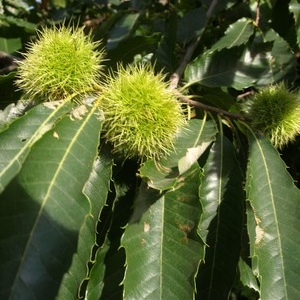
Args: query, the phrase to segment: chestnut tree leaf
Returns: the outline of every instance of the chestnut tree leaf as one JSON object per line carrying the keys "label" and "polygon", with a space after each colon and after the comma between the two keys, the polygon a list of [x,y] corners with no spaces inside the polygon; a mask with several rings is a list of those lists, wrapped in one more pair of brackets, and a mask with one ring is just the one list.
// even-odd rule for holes
{"label": "chestnut tree leaf", "polygon": [[180,180],[180,176],[189,169],[193,165],[215,138],[217,130],[214,120],[205,120],[193,119],[188,122],[187,126],[182,129],[177,138],[174,144],[174,152],[162,159],[157,163],[150,160],[144,163],[144,164],[140,169],[140,176],[147,182],[150,187],[160,190],[166,190],[175,187]]}
{"label": "chestnut tree leaf", "polygon": [[294,81],[296,74],[296,59],[287,42],[271,29],[266,34],[257,33],[250,44],[231,48],[229,49],[225,48],[218,51],[208,51],[198,57],[187,65],[184,76],[188,86],[195,84],[199,84],[211,87],[221,87],[219,86],[233,87],[239,90],[255,85],[262,86],[274,83],[283,80]]}
{"label": "chestnut tree leaf", "polygon": [[204,262],[200,267],[197,279],[198,285],[198,291],[200,299],[226,299],[234,283],[241,249],[241,235],[243,223],[243,204],[245,200],[245,196],[243,188],[244,177],[240,168],[233,145],[224,135],[220,133],[210,149],[208,157],[203,169],[203,174],[199,189],[200,201],[203,211],[198,226],[198,233],[207,247],[205,249],[206,252]]}
{"label": "chestnut tree leaf", "polygon": [[250,205],[248,211],[248,227],[250,242],[250,246],[253,269],[260,283],[260,295],[261,299],[269,300],[286,299],[296,299],[300,298],[300,275],[299,271],[300,267],[300,229],[298,225],[300,216],[300,192],[294,183],[278,153],[268,140],[261,135],[249,132],[249,156],[247,174],[246,190]]}
{"label": "chestnut tree leaf", "polygon": [[126,266],[125,277],[123,281],[124,289],[124,299],[171,299],[175,300],[192,299],[195,291],[194,281],[197,271],[199,262],[203,259],[203,244],[196,232],[199,215],[200,205],[198,197],[198,189],[201,172],[199,165],[195,163],[192,168],[184,174],[185,178],[181,186],[174,190],[162,194],[150,188],[143,182],[136,197],[135,210],[139,211],[126,227],[122,240],[122,244],[126,253]]}
{"label": "chestnut tree leaf", "polygon": [[300,44],[300,5],[298,1],[296,0],[291,0],[289,3],[289,10],[292,12],[294,20],[295,20],[295,25],[297,37],[297,42],[299,46]]}
{"label": "chestnut tree leaf", "polygon": [[23,116],[16,119],[4,131],[0,133],[0,194],[10,181],[10,180],[16,176],[20,170],[26,158],[35,142],[43,136],[46,132],[50,130],[57,120],[62,116],[71,110],[71,103],[68,101],[60,104],[54,109],[42,104],[38,105],[30,110]]}
{"label": "chestnut tree leaf", "polygon": [[[98,249],[97,252],[101,252],[104,250],[97,244],[96,237],[96,230],[101,212],[106,203],[107,197],[110,187],[110,182],[112,174],[112,168],[113,162],[107,153],[101,152],[100,157],[95,160],[93,168],[89,178],[84,187],[84,193],[88,199],[90,204],[90,212],[86,215],[79,232],[79,239],[76,253],[73,257],[72,263],[61,283],[57,299],[67,299],[72,295],[73,299],[76,299],[78,293],[83,297],[84,293],[90,299],[89,293],[85,293],[85,287],[81,292],[80,287],[90,280],[90,269],[96,267],[95,263],[103,265],[103,261],[95,260],[95,249]],[[103,285],[104,272],[101,272],[102,276],[97,276],[98,283]],[[101,291],[97,290],[97,297],[101,296]]]}
{"label": "chestnut tree leaf", "polygon": [[228,29],[226,31],[224,36],[218,40],[218,42],[214,44],[210,50],[210,51],[214,51],[219,50],[226,48],[230,48],[249,43],[249,39],[254,33],[255,28],[253,24],[253,20],[245,18],[241,18],[234,23],[230,25]]}
{"label": "chestnut tree leaf", "polygon": [[89,108],[89,112],[80,120],[76,119],[72,120],[69,115],[64,116],[53,129],[44,134],[33,146],[18,176],[12,181],[1,195],[0,208],[0,225],[2,229],[0,235],[0,248],[5,250],[0,257],[0,298],[6,299],[13,298],[20,298],[53,299],[56,295],[61,281],[71,264],[72,257],[77,247],[79,231],[92,208],[89,200],[83,191],[93,169],[93,163],[98,153],[99,137],[102,123],[95,112],[96,108]]}

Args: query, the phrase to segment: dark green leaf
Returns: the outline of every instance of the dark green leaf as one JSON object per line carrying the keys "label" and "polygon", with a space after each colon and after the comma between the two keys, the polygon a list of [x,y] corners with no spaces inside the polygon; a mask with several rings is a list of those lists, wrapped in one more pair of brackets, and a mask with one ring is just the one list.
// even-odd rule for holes
{"label": "dark green leaf", "polygon": [[291,1],[275,1],[275,4],[272,5],[272,15],[271,20],[272,24],[271,26],[274,31],[281,37],[285,40],[294,51],[298,51],[297,41],[297,37],[298,23],[295,27],[295,19],[290,11]]}
{"label": "dark green leaf", "polygon": [[78,233],[91,208],[89,200],[82,191],[93,169],[93,163],[97,153],[99,134],[102,124],[95,112],[96,108],[92,108],[81,120],[77,119],[73,120],[67,115],[57,124],[53,130],[47,132],[33,147],[18,177],[3,193],[0,203],[1,207],[0,224],[2,229],[0,235],[0,248],[3,253],[0,258],[0,289],[1,293],[0,298],[11,299],[53,299],[57,292],[61,279],[70,266],[72,257],[77,247]]}
{"label": "dark green leaf", "polygon": [[16,17],[3,15],[4,14],[0,14],[0,21],[17,26],[23,28],[29,32],[35,32],[37,25],[33,23],[26,21]]}
{"label": "dark green leaf", "polygon": [[161,194],[157,191],[150,189],[143,183],[140,189],[136,201],[136,208],[141,212],[146,209],[145,213],[140,215],[140,221],[137,215],[127,226],[121,243],[126,252],[126,271],[124,281],[124,299],[179,299],[192,299],[195,291],[194,280],[199,262],[203,257],[203,246],[195,232],[199,218],[199,212],[200,206],[198,198],[198,189],[201,170],[198,165],[194,165],[186,174],[181,183],[175,190]]}
{"label": "dark green leaf", "polygon": [[140,176],[147,182],[150,187],[160,190],[166,190],[175,187],[180,179],[180,175],[189,170],[189,169],[203,153],[214,139],[217,131],[214,121],[208,121],[196,119],[189,121],[188,125],[180,132],[174,146],[175,151],[165,158],[163,158],[157,165],[152,161],[148,161],[140,168]]}
{"label": "dark green leaf", "polygon": [[239,61],[242,56],[243,49],[239,48],[232,48],[230,49],[224,49],[220,51],[214,52],[207,52],[201,55],[193,61],[189,63],[185,71],[185,75],[184,76],[188,85],[196,84],[200,84],[212,87],[227,86],[232,86],[238,89],[241,89],[248,86],[251,86],[255,81],[253,78],[249,77],[245,74],[236,74],[239,66]]}
{"label": "dark green leaf", "polygon": [[136,163],[127,161],[121,166],[115,165],[113,174],[114,174],[111,186],[111,192],[108,197],[107,204],[100,216],[100,220],[97,226],[98,244],[100,247],[97,251],[96,255],[87,285],[85,296],[88,299],[104,299],[109,300],[122,299],[122,294],[123,288],[121,284],[124,277],[125,251],[120,246],[120,240],[124,230],[124,226],[128,223],[130,215],[132,211],[133,198],[136,190]]}
{"label": "dark green leaf", "polygon": [[162,36],[162,37],[158,45],[158,47],[156,51],[156,56],[158,64],[163,68],[165,72],[174,72],[177,66],[177,60],[174,51],[176,44],[176,39],[177,17],[175,13],[175,11],[170,17],[166,31]]}
{"label": "dark green leaf", "polygon": [[200,267],[197,280],[200,299],[227,299],[230,290],[234,282],[240,253],[243,218],[243,205],[245,198],[243,187],[243,177],[231,142],[224,135],[220,134],[211,148],[207,161],[204,167],[202,180],[199,192],[201,205],[203,210],[198,227],[198,232],[203,241],[207,245],[206,250],[205,263]]}
{"label": "dark green leaf", "polygon": [[300,298],[300,275],[299,271],[300,267],[300,227],[296,224],[299,224],[300,210],[300,191],[295,187],[294,183],[278,153],[266,138],[255,134],[251,132],[249,135],[249,157],[247,175],[247,194],[252,210],[253,216],[248,219],[248,227],[250,242],[252,261],[254,271],[260,282],[260,291],[261,299],[267,300],[288,299],[296,299]]}
{"label": "dark green leaf", "polygon": [[135,27],[138,20],[140,16],[140,13],[130,13],[122,16],[117,22],[114,27],[111,31],[109,35],[108,41],[106,47],[109,50],[114,48],[117,47],[120,42],[128,38],[132,32]]}
{"label": "dark green leaf", "polygon": [[200,34],[204,29],[204,27],[207,21],[206,12],[206,11],[200,8],[197,8],[186,13],[183,17],[179,22],[178,24],[177,35],[177,41],[180,43],[187,43],[189,42],[194,38],[200,35]]}
{"label": "dark green leaf", "polygon": [[[266,85],[283,80],[291,82],[295,80],[296,76],[296,58],[290,47],[287,42],[274,31],[271,29],[266,32],[264,36],[263,35],[265,43],[271,43],[272,47],[271,51],[267,55],[269,56],[268,67],[268,73],[263,73],[259,79],[258,77],[257,86]],[[249,50],[255,50],[255,43],[252,49]]]}
{"label": "dark green leaf", "polygon": [[112,61],[108,61],[108,65],[116,66],[116,62],[120,62],[121,60],[124,64],[133,63],[135,56],[141,57],[141,53],[145,53],[147,54],[155,51],[157,45],[158,39],[158,35],[154,35],[152,36],[136,36],[128,39],[119,43],[117,47],[109,50],[109,57]]}

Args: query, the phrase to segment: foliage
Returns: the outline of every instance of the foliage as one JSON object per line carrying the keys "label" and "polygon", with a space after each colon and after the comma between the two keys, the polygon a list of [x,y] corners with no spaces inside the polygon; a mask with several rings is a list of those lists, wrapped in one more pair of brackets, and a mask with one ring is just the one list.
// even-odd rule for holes
{"label": "foliage", "polygon": [[[250,98],[266,88],[282,82],[291,90],[298,89],[297,60],[300,42],[299,21],[300,4],[296,0],[248,1],[217,0],[171,1],[64,0],[18,1],[2,0],[0,4],[0,73],[1,97],[0,130],[0,299],[260,299],[300,299],[300,192],[294,181],[299,180],[299,141],[290,142],[279,151],[252,123],[245,111],[251,103]],[[106,48],[105,66],[100,70],[114,80],[113,73],[137,62],[152,63],[157,73],[170,80],[166,83],[186,109],[187,121],[178,133],[169,154],[158,159],[138,160],[127,153],[127,159],[120,157],[106,139],[103,113],[97,105],[98,94],[79,94],[74,102],[74,94],[50,103],[43,92],[36,101],[29,101],[15,86],[17,61],[25,59],[18,51],[27,53],[27,43],[36,39],[38,30],[73,23],[94,39],[92,47]],[[292,101],[298,101],[296,91]]]}

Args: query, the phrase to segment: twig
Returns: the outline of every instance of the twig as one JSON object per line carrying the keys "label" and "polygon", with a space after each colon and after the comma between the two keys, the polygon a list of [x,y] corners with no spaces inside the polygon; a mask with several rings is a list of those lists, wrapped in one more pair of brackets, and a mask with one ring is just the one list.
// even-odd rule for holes
{"label": "twig", "polygon": [[171,75],[170,79],[170,83],[169,88],[172,89],[173,89],[177,88],[180,78],[182,75],[186,66],[189,62],[195,49],[200,41],[201,37],[200,35],[199,37],[197,37],[195,41],[189,45],[183,58],[179,66],[175,72]]}
{"label": "twig", "polygon": [[218,4],[219,0],[213,0],[211,3],[211,4],[209,8],[206,15],[207,17],[208,20],[212,15],[214,13],[215,9]]}
{"label": "twig", "polygon": [[[248,117],[241,114],[229,112],[219,108],[207,105],[197,101],[192,100],[176,91],[176,95],[182,102],[186,103],[191,106],[199,108],[203,110],[218,114],[218,115],[225,116],[229,118],[244,121],[248,121],[249,119]],[[169,89],[176,90],[178,86],[180,78],[182,75],[186,66],[190,61],[193,54],[201,39],[202,33],[189,45],[183,58],[179,66],[175,72],[170,76],[170,80]],[[210,5],[208,10],[206,14],[207,19],[210,19],[214,12],[220,0],[213,0]]]}
{"label": "twig", "polygon": [[259,25],[260,17],[260,0],[258,0],[257,3],[256,13],[255,24],[258,28]]}
{"label": "twig", "polygon": [[[186,66],[189,62],[190,61],[194,51],[198,45],[201,39],[202,35],[201,33],[190,45],[189,45],[183,58],[179,66],[175,72],[170,76],[170,81],[169,88],[172,89],[176,89],[178,85],[180,78],[182,75]],[[213,0],[210,5],[208,10],[206,14],[207,20],[211,17],[215,9],[218,4],[219,0]]]}
{"label": "twig", "polygon": [[244,121],[249,121],[250,119],[246,116],[241,114],[229,112],[219,108],[204,104],[200,102],[193,100],[189,99],[189,98],[184,96],[179,93],[176,93],[176,95],[182,102],[186,103],[191,106],[199,108],[203,110],[218,114],[222,116],[225,116],[231,119],[234,119]]}
{"label": "twig", "polygon": [[244,93],[237,96],[237,99],[242,99],[254,94],[254,92],[252,91],[248,91]]}

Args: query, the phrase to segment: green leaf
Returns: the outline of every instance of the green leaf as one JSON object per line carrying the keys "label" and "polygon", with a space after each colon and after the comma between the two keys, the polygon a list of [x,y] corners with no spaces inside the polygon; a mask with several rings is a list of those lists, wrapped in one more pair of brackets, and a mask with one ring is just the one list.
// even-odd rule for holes
{"label": "green leaf", "polygon": [[113,66],[111,67],[116,67],[116,63],[121,61],[125,64],[129,64],[133,62],[136,57],[141,57],[141,53],[151,53],[155,51],[157,47],[158,39],[158,35],[154,35],[150,36],[138,36],[132,37],[120,42],[117,47],[112,49],[108,51],[108,55],[111,61],[108,61],[107,64]]}
{"label": "green leaf", "polygon": [[[271,83],[281,81],[281,80],[293,82],[296,77],[296,68],[297,64],[295,55],[292,51],[288,43],[273,30],[271,29],[265,33],[263,37],[266,44],[271,43],[272,47],[271,51],[266,55],[269,56],[268,63],[268,73],[263,73],[257,82],[257,85],[267,85]],[[253,44],[253,48],[249,50],[255,50],[255,44]]]}
{"label": "green leaf", "polygon": [[8,128],[10,123],[12,123],[13,120],[23,115],[25,110],[26,110],[26,103],[22,102],[23,101],[19,101],[15,104],[16,103],[12,103],[7,106],[2,110],[0,110],[0,133]]}
{"label": "green leaf", "polygon": [[[108,241],[106,240],[102,246],[98,249],[92,270],[91,271],[87,285],[85,297],[85,299],[94,300],[102,299],[104,297],[100,298],[103,292],[104,286],[105,273],[107,272],[107,267],[105,263],[106,259],[106,257],[110,249],[110,246]],[[65,298],[60,298],[63,299],[67,299]]]}
{"label": "green leaf", "polygon": [[53,0],[53,3],[55,7],[60,8],[66,8],[66,4],[67,6],[66,1],[67,0]]}
{"label": "green leaf", "polygon": [[129,37],[133,31],[137,23],[140,16],[140,13],[130,13],[122,16],[116,23],[113,29],[111,30],[106,46],[107,49],[110,50],[118,46],[119,43]]}
{"label": "green leaf", "polygon": [[8,0],[3,2],[8,6],[10,6],[11,11],[10,12],[15,14],[16,16],[19,13],[24,13],[24,11],[28,11],[32,8],[31,6],[32,4],[25,0]]}
{"label": "green leaf", "polygon": [[229,26],[229,27],[226,31],[224,36],[218,40],[218,42],[214,44],[210,50],[210,51],[214,51],[219,50],[226,48],[230,48],[246,44],[249,42],[249,38],[253,35],[255,29],[253,24],[253,20],[245,18],[242,18],[237,21]]}
{"label": "green leaf", "polygon": [[291,0],[289,4],[289,9],[292,13],[294,18],[295,23],[295,27],[297,36],[297,41],[298,47],[300,44],[300,5],[298,1],[296,0]]}
{"label": "green leaf", "polygon": [[298,24],[295,24],[295,19],[294,19],[290,9],[291,1],[275,1],[275,4],[272,5],[271,14],[272,29],[276,31],[289,45],[294,51],[298,51],[297,40],[297,36]]}
{"label": "green leaf", "polygon": [[175,300],[192,299],[195,291],[194,280],[199,262],[203,257],[203,246],[196,233],[200,207],[197,195],[201,171],[198,165],[194,164],[183,180],[181,186],[173,191],[169,191],[162,195],[158,191],[150,189],[144,184],[140,187],[136,201],[136,207],[138,211],[126,228],[122,241],[122,245],[125,249],[126,255],[126,271],[124,281],[124,299],[171,299]]}
{"label": "green leaf", "polygon": [[0,75],[0,84],[3,84],[3,82],[8,81],[14,78],[16,73],[15,71],[11,71],[13,72],[8,73],[10,74]]}
{"label": "green leaf", "polygon": [[258,291],[259,291],[257,280],[254,274],[253,275],[253,271],[251,268],[244,260],[240,258],[238,266],[239,267],[240,279],[243,285],[253,289],[253,290]]}
{"label": "green leaf", "polygon": [[236,75],[239,61],[242,56],[243,49],[239,48],[232,48],[230,49],[223,49],[220,51],[211,52],[209,51],[199,56],[193,61],[188,64],[185,70],[184,77],[186,81],[188,86],[195,84],[199,84],[211,87],[228,86],[232,86],[239,89],[249,86],[255,83],[253,79],[242,74],[238,77]]}
{"label": "green leaf", "polygon": [[300,191],[295,187],[294,183],[278,153],[266,138],[251,132],[249,135],[249,157],[247,173],[247,196],[252,209],[253,217],[248,218],[248,227],[253,268],[260,283],[260,291],[261,299],[267,300],[288,299],[300,299],[300,288],[299,284],[300,280],[300,236],[299,215]]}
{"label": "green leaf", "polygon": [[151,161],[147,161],[140,169],[140,176],[147,182],[150,187],[160,190],[167,190],[175,187],[180,179],[180,175],[188,171],[197,160],[203,153],[215,138],[215,135],[217,131],[216,126],[213,120],[208,121],[204,120],[195,119],[189,121],[187,126],[180,132],[174,144],[175,151],[165,158],[158,162],[158,165]]}
{"label": "green leaf", "polygon": [[188,43],[194,38],[200,35],[200,34],[204,29],[206,22],[207,22],[206,11],[201,8],[197,8],[187,12],[180,20],[178,24],[177,37],[177,41],[180,43]]}
{"label": "green leaf", "polygon": [[175,10],[170,16],[166,30],[163,34],[161,39],[159,43],[158,44],[156,52],[156,57],[158,64],[164,68],[164,72],[174,72],[177,66],[177,59],[175,54],[174,51],[176,44],[176,36],[177,20],[177,16],[175,12]]}
{"label": "green leaf", "polygon": [[[84,221],[80,229],[77,251],[73,258],[72,264],[61,282],[60,289],[57,299],[70,299],[68,298],[76,299],[79,288],[81,284],[90,279],[90,273],[89,268],[94,267],[95,260],[93,252],[97,246],[96,233],[97,224],[99,221],[99,217],[104,206],[105,206],[110,184],[112,173],[112,159],[106,154],[102,152],[99,157],[94,163],[93,171],[91,172],[90,177],[86,183],[84,190],[84,193],[89,200],[90,206],[90,211],[85,217]],[[103,277],[97,276],[98,283],[103,282]],[[84,290],[79,292],[83,298]],[[99,299],[100,291],[97,295]]]}
{"label": "green leaf", "polygon": [[7,53],[12,53],[18,50],[22,47],[21,39],[19,38],[4,38],[0,37],[0,51],[3,51]]}
{"label": "green leaf", "polygon": [[93,170],[93,163],[98,151],[98,141],[102,124],[95,112],[96,108],[92,108],[81,120],[77,119],[73,120],[67,115],[63,117],[53,130],[47,132],[33,147],[19,175],[5,191],[2,195],[0,203],[1,207],[0,224],[2,229],[0,235],[0,248],[6,251],[0,258],[0,272],[1,276],[0,289],[1,293],[0,299],[16,298],[31,299],[53,299],[57,292],[61,279],[70,266],[73,254],[76,250],[79,230],[90,211],[90,204],[89,200],[82,191]]}
{"label": "green leaf", "polygon": [[17,175],[21,168],[34,143],[42,137],[46,132],[50,130],[59,117],[60,117],[67,113],[71,108],[71,103],[68,101],[62,103],[57,106],[50,106],[49,103],[39,105],[30,110],[23,116],[17,119],[4,131],[0,135],[0,147],[1,151],[0,158],[0,194],[10,181],[10,180]]}
{"label": "green leaf", "polygon": [[296,74],[296,63],[295,56],[291,51],[288,44],[272,30],[270,30],[264,35],[257,33],[251,44],[247,47],[240,46],[228,49],[223,49],[219,51],[208,51],[198,57],[187,66],[184,76],[188,86],[195,84],[199,84],[214,87],[226,86],[227,87],[233,87],[239,90],[255,85],[260,86],[266,85],[283,80],[287,80],[294,81]]}
{"label": "green leaf", "polygon": [[226,299],[233,285],[236,275],[236,271],[240,254],[241,242],[241,236],[243,221],[243,205],[245,198],[243,187],[243,176],[233,147],[231,143],[224,135],[220,133],[216,141],[211,148],[207,161],[204,167],[202,180],[199,191],[201,205],[203,210],[198,227],[198,234],[207,246],[206,248],[205,263],[200,267],[197,280],[200,299]]}
{"label": "green leaf", "polygon": [[11,16],[5,16],[7,15],[0,14],[0,21],[3,22],[17,26],[23,28],[29,32],[35,32],[37,25],[33,23],[23,20],[20,18],[15,17]]}
{"label": "green leaf", "polygon": [[[122,299],[122,288],[121,283],[124,277],[125,251],[120,246],[120,240],[124,231],[124,227],[128,222],[132,211],[133,199],[136,189],[136,163],[126,161],[122,166],[114,165],[113,179],[111,183],[111,192],[108,197],[107,204],[102,213],[97,227],[98,245],[100,247],[97,251],[96,255],[87,284],[85,295],[86,299],[92,300],[105,299]],[[110,154],[111,149],[108,147],[108,150]],[[103,238],[104,242],[102,243]]]}
{"label": "green leaf", "polygon": [[232,6],[236,5],[236,1],[232,0],[217,0],[219,1],[204,0],[203,2],[208,6],[208,11],[207,13],[210,17],[214,16],[221,11],[226,9],[230,9]]}

